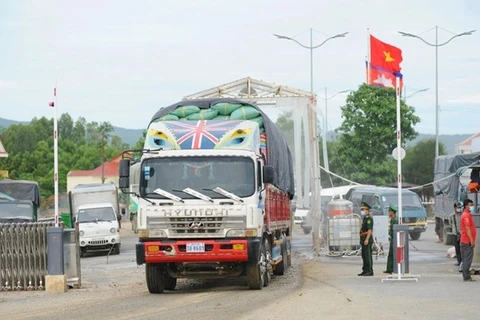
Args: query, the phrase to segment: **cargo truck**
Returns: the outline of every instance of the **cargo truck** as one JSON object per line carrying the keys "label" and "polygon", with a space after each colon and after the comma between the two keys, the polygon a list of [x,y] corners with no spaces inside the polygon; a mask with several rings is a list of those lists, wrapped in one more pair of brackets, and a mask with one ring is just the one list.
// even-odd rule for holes
{"label": "cargo truck", "polygon": [[38,218],[38,209],[40,206],[40,193],[38,183],[34,181],[4,179],[0,181],[0,223],[25,222],[37,222]]}
{"label": "cargo truck", "polygon": [[[284,137],[274,123],[256,106],[234,99],[204,99],[183,101],[159,110],[153,117],[148,127],[139,168],[138,192],[134,196],[138,199],[137,224],[139,241],[136,245],[136,259],[138,265],[145,264],[147,288],[151,294],[175,289],[178,278],[216,278],[246,276],[248,288],[258,290],[269,285],[272,274],[283,275],[291,262],[291,249],[290,240],[293,223],[290,202],[294,195],[293,167],[291,154]],[[130,177],[130,159],[123,159],[120,163],[120,176],[119,187],[124,192],[131,190]],[[130,154],[139,150],[127,150],[124,154]]]}
{"label": "cargo truck", "polygon": [[480,179],[479,175],[480,171],[480,152],[470,154],[444,155],[436,157],[434,168],[434,212],[435,216],[441,223],[437,226],[438,232],[446,245],[453,245],[456,235],[452,233],[452,228],[449,217],[454,211],[454,203],[459,200],[461,204],[465,198],[469,198],[474,201],[477,214],[478,212],[478,191],[480,187]]}
{"label": "cargo truck", "polygon": [[80,248],[80,256],[84,256],[85,253],[91,251],[101,251],[108,250],[115,254],[119,254],[121,244],[119,222],[122,218],[119,211],[118,188],[113,184],[79,184],[69,192],[70,213],[74,216],[73,221],[78,224]]}

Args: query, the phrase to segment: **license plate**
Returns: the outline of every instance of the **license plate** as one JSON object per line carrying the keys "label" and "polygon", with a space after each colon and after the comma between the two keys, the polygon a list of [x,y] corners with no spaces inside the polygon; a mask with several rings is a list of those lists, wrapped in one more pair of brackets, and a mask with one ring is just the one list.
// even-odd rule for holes
{"label": "license plate", "polygon": [[186,252],[205,252],[205,244],[203,243],[187,243],[186,246]]}

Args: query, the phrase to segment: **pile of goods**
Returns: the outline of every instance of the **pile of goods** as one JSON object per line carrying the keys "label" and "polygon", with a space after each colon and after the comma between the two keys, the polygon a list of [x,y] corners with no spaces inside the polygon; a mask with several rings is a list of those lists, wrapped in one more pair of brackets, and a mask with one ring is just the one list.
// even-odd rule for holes
{"label": "pile of goods", "polygon": [[214,104],[211,108],[202,109],[194,105],[186,105],[178,107],[173,111],[154,121],[184,121],[207,120],[249,120],[257,122],[260,128],[260,132],[265,132],[263,119],[259,111],[254,107],[247,104],[233,103],[222,103]]}

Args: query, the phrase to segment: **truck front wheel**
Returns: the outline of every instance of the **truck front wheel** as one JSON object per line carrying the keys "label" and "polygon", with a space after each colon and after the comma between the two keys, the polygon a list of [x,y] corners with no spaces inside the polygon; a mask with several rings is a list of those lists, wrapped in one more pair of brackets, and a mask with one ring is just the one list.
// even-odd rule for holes
{"label": "truck front wheel", "polygon": [[166,288],[167,282],[166,280],[167,276],[167,272],[163,264],[150,264],[146,263],[146,279],[148,291],[151,293],[163,293]]}
{"label": "truck front wheel", "polygon": [[247,275],[247,281],[249,289],[256,290],[261,290],[265,283],[265,278],[267,273],[266,269],[266,263],[265,244],[264,246],[266,240],[264,240],[260,248],[260,253],[259,258],[257,262],[249,262],[246,267]]}
{"label": "truck front wheel", "polygon": [[413,240],[418,240],[420,238],[421,234],[420,232],[411,232],[410,234],[410,238]]}
{"label": "truck front wheel", "polygon": [[167,274],[166,276],[165,289],[166,290],[173,291],[175,289],[177,282],[177,278],[171,277],[171,276]]}

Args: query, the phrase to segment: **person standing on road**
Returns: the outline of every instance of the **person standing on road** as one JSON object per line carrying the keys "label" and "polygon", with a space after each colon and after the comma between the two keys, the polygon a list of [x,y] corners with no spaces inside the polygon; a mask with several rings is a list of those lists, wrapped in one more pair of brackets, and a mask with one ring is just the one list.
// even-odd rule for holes
{"label": "person standing on road", "polygon": [[473,201],[469,199],[465,199],[463,202],[464,210],[461,216],[460,223],[461,236],[460,241],[460,247],[463,265],[462,271],[463,277],[463,281],[475,281],[470,274],[470,268],[472,263],[475,245],[476,237],[476,229],[471,212],[474,212],[474,208]]}
{"label": "person standing on road", "polygon": [[382,272],[384,273],[391,274],[393,273],[393,254],[394,250],[393,245],[393,225],[394,225],[398,224],[398,220],[396,216],[397,211],[397,207],[394,205],[390,205],[389,208],[389,215],[390,219],[389,228],[389,250],[388,254],[386,270]]}
{"label": "person standing on road", "polygon": [[372,234],[373,230],[373,219],[370,213],[371,206],[365,202],[361,202],[361,210],[363,217],[362,226],[360,232],[360,241],[362,253],[362,258],[363,262],[362,273],[358,274],[358,276],[373,276],[373,261],[372,254],[373,238]]}
{"label": "person standing on road", "polygon": [[460,202],[456,201],[454,204],[454,213],[449,216],[449,223],[452,227],[452,232],[454,235],[454,243],[456,255],[457,263],[454,265],[459,266],[459,272],[462,272],[462,267],[461,265],[462,261],[460,247],[460,238],[461,234],[460,229],[460,219],[462,211],[462,209],[461,211],[462,206]]}

